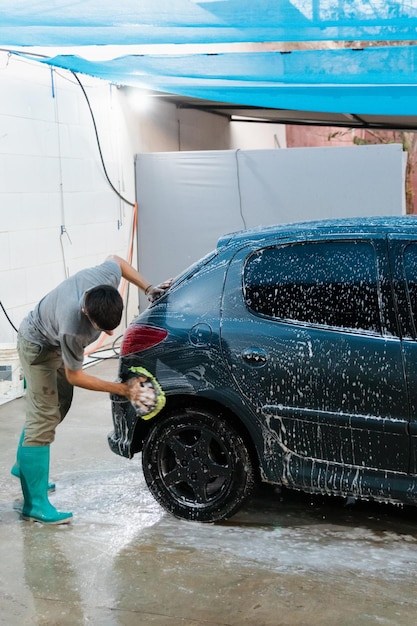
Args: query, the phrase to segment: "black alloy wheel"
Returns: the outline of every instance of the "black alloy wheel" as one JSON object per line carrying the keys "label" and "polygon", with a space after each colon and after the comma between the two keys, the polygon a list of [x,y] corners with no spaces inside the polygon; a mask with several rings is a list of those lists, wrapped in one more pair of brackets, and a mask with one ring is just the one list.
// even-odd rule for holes
{"label": "black alloy wheel", "polygon": [[202,522],[217,522],[228,518],[237,512],[252,491],[254,484],[254,476],[253,465],[247,448],[242,438],[225,417],[203,409],[181,408],[164,415],[152,428],[142,451],[142,463],[145,479],[149,489],[157,501],[169,512],[179,518]]}

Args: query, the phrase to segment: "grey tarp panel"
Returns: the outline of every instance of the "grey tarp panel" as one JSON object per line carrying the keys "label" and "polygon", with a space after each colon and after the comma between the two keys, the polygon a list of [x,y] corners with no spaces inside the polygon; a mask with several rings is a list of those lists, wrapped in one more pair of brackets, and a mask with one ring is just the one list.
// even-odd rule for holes
{"label": "grey tarp panel", "polygon": [[404,212],[405,202],[404,181],[405,155],[400,144],[375,146],[282,149],[277,150],[179,152],[141,154],[136,156],[136,168],[138,215],[138,262],[140,270],[154,282],[176,275],[215,247],[219,236],[232,231],[264,225],[312,219],[352,216],[399,215]]}

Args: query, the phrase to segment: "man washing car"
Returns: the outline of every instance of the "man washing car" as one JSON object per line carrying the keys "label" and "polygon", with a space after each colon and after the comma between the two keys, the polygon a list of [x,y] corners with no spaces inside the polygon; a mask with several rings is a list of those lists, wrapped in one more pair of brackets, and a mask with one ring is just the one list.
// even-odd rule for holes
{"label": "man washing car", "polygon": [[10,473],[20,478],[24,500],[22,515],[24,519],[50,524],[62,524],[71,521],[72,513],[57,511],[48,500],[50,445],[54,440],[56,428],[66,415],[71,405],[74,386],[92,390],[122,395],[145,409],[150,401],[149,390],[140,386],[140,377],[125,383],[107,381],[87,373],[82,369],[85,347],[96,341],[102,332],[111,335],[120,323],[123,310],[123,301],[117,289],[122,277],[144,291],[150,302],[160,296],[169,285],[170,280],[154,287],[125,260],[112,254],[101,265],[82,270],[64,281],[44,297],[22,322],[19,329],[17,347],[26,382],[26,422],[19,441],[16,462]]}

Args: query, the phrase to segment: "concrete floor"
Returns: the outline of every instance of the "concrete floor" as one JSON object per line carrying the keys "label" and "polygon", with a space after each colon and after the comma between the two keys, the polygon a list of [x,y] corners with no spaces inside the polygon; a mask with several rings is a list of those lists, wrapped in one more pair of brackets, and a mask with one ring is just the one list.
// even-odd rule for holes
{"label": "concrete floor", "polygon": [[[106,437],[112,426],[108,395],[76,389],[74,403],[51,448],[51,477],[58,485],[50,500],[58,509],[74,511],[73,524],[60,527],[46,527],[20,520],[16,507],[21,499],[19,482],[9,475],[23,421],[23,398],[0,405],[0,438],[2,449],[0,463],[0,624],[10,626],[37,625],[46,626],[291,626],[417,626],[417,537],[416,512],[366,504],[347,507],[340,501],[288,493],[280,496],[272,490],[259,490],[252,499],[234,518],[219,526],[184,522],[167,515],[149,494],[142,475],[140,457],[130,461],[115,456],[108,447]],[[93,366],[91,372],[113,380],[118,364],[111,360]]]}

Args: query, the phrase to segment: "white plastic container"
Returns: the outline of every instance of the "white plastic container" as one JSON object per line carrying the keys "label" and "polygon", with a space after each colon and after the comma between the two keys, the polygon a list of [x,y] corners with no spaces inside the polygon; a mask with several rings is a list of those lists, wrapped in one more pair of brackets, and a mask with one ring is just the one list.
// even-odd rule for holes
{"label": "white plastic container", "polygon": [[0,343],[0,404],[23,396],[24,392],[24,378],[17,351],[16,345],[11,343]]}

